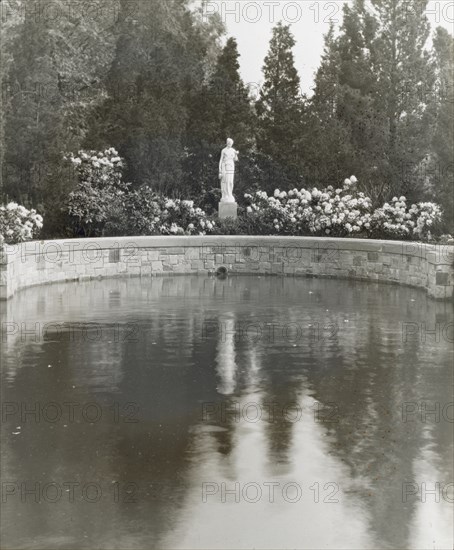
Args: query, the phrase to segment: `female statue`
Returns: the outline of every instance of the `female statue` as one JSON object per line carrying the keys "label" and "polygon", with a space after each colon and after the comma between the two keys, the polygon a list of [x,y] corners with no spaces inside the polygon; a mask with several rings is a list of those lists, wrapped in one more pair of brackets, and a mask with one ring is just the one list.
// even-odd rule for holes
{"label": "female statue", "polygon": [[234,141],[230,138],[227,139],[226,147],[222,150],[219,167],[219,177],[221,181],[221,187],[222,195],[221,202],[235,203],[235,199],[233,196],[233,188],[235,165],[235,161],[238,161],[238,151],[232,148]]}

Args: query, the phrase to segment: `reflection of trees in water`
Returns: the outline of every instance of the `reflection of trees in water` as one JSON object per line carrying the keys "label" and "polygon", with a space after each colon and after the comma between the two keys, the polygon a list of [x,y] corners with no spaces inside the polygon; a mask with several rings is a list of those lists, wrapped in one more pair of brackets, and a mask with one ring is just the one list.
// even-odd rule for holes
{"label": "reflection of trees in water", "polygon": [[[105,533],[105,527],[100,519],[105,514],[114,524],[121,515],[118,505],[113,502],[112,481],[117,479],[115,471],[109,468],[107,457],[113,452],[113,443],[118,426],[112,426],[105,417],[108,413],[100,396],[80,380],[75,386],[76,372],[80,366],[80,356],[73,353],[73,346],[64,341],[57,344],[44,342],[40,346],[24,344],[23,364],[17,371],[14,383],[4,390],[3,400],[23,405],[29,411],[38,407],[40,416],[27,415],[24,420],[15,417],[2,426],[2,478],[19,484],[26,483],[28,489],[43,489],[47,483],[56,483],[63,491],[56,504],[48,502],[42,494],[38,494],[36,503],[32,494],[23,499],[19,493],[10,498],[4,508],[5,539],[28,541],[42,538],[42,547],[48,547],[49,535],[55,544],[76,546],[92,540],[101,540]],[[104,418],[94,425],[81,419],[81,406],[95,402],[101,406]],[[90,503],[81,499],[81,487],[88,483],[98,483],[104,495],[99,503]],[[50,421],[57,412],[51,405],[43,415],[43,407],[54,402],[64,413],[55,423]],[[75,502],[70,502],[64,483],[80,483],[74,490]],[[72,422],[65,403],[79,403]],[[85,353],[85,360],[92,361],[90,353]],[[20,435],[12,436],[12,431],[21,431]],[[90,533],[90,539],[83,538],[85,533]],[[17,521],[21,517],[26,517],[27,521]],[[20,425],[21,430],[13,429]]]}
{"label": "reflection of trees in water", "polygon": [[[373,530],[382,543],[404,548],[410,537],[411,518],[415,515],[415,501],[402,502],[402,483],[415,481],[413,470],[415,462],[428,445],[436,449],[431,458],[440,463],[438,469],[442,479],[449,481],[452,470],[452,426],[447,420],[424,425],[421,421],[403,422],[403,403],[437,402],[448,403],[452,400],[449,381],[452,377],[452,356],[446,341],[421,343],[419,332],[415,340],[403,342],[402,323],[415,323],[420,331],[424,321],[428,329],[440,321],[440,310],[447,306],[427,299],[421,292],[386,287],[387,293],[369,294],[353,286],[340,298],[326,299],[321,292],[317,299],[331,309],[327,314],[329,323],[339,325],[339,331],[335,338],[310,340],[303,350],[294,351],[288,344],[274,354],[276,347],[261,353],[261,403],[276,403],[284,406],[296,402],[300,390],[308,386],[321,406],[319,419],[323,422],[324,414],[323,405],[330,404],[327,413],[333,412],[332,406],[337,406],[339,423],[323,425],[332,436],[331,449],[350,469],[355,494],[359,495],[370,511]],[[285,461],[292,443],[293,425],[278,414],[274,422],[265,426],[272,461]],[[294,322],[311,320],[302,311],[290,306],[287,319]],[[308,384],[301,379],[301,372],[308,376]],[[444,316],[445,324],[453,318]],[[239,361],[242,353],[237,349]]]}
{"label": "reflection of trees in water", "polygon": [[[340,345],[343,367],[337,376],[324,378],[316,375],[310,378],[319,402],[335,402],[339,408],[339,423],[327,425],[335,441],[331,450],[350,466],[352,478],[360,481],[358,493],[371,512],[372,528],[383,541],[393,547],[405,547],[410,535],[409,530],[416,502],[402,503],[402,483],[414,481],[413,472],[414,462],[428,444],[427,435],[428,426],[419,421],[403,422],[403,407],[405,402],[418,403],[424,400],[434,403],[440,400],[439,390],[450,377],[451,365],[446,343],[422,344],[420,339],[402,342],[402,322],[427,323],[427,327],[435,325],[435,313],[441,305],[418,295],[419,306],[407,307],[409,293],[401,290],[401,301],[395,300],[395,296],[382,300],[379,311],[356,300],[361,313],[361,325],[356,326],[354,331],[344,331]],[[432,439],[438,443],[437,455],[444,464],[444,474],[452,470],[452,432],[448,435],[448,422],[432,423],[429,432],[437,432]],[[330,361],[321,354],[314,354],[311,361],[315,366],[313,373],[318,372],[317,365]],[[345,340],[355,342],[346,355],[342,353]],[[446,391],[445,403],[451,399]],[[434,378],[434,369],[438,371]]]}
{"label": "reflection of trees in water", "polygon": [[300,408],[301,378],[290,373],[287,375],[283,374],[289,368],[289,361],[284,353],[273,355],[262,354],[263,372],[266,373],[262,382],[262,390],[260,406],[263,414],[264,430],[268,446],[268,459],[271,464],[287,464],[292,461],[291,450],[293,442],[293,433],[297,423],[292,420],[299,415]]}
{"label": "reflection of trees in water", "polygon": [[[95,402],[103,408],[103,420],[93,425],[83,422],[70,423],[64,420],[54,425],[44,422],[22,424],[23,433],[15,439],[11,437],[10,422],[3,450],[8,461],[2,461],[4,479],[26,479],[33,483],[95,482],[100,485],[106,498],[95,504],[81,502],[67,503],[66,495],[56,504],[43,503],[27,506],[27,516],[34,519],[14,526],[11,536],[31,540],[36,539],[37,533],[43,536],[43,548],[50,542],[92,546],[94,542],[106,539],[106,520],[111,527],[112,546],[116,545],[115,536],[122,536],[126,517],[133,525],[138,519],[155,536],[169,525],[172,509],[184,489],[181,479],[175,479],[175,471],[184,478],[185,449],[188,445],[188,426],[195,421],[192,398],[195,385],[200,388],[200,398],[204,397],[208,382],[206,372],[200,371],[196,381],[190,365],[185,367],[184,361],[191,352],[186,343],[195,341],[192,333],[186,342],[166,346],[175,361],[171,369],[163,356],[161,369],[156,368],[161,359],[158,349],[148,337],[135,342],[123,339],[124,332],[120,329],[118,342],[113,342],[113,333],[108,329],[101,340],[80,340],[81,333],[76,331],[76,343],[63,338],[55,342],[51,331],[37,342],[21,342],[20,336],[9,341],[5,351],[17,375],[5,394],[7,401],[25,403],[31,408],[34,403]],[[29,293],[30,301],[21,300],[21,308],[16,308],[8,320],[31,323],[48,321],[80,323],[84,326],[93,321],[102,323],[104,329],[110,323],[119,323],[123,328],[138,320],[121,297],[128,292],[125,285],[111,293],[94,289],[94,285],[83,285],[86,291],[63,301],[52,300],[51,286],[41,290],[49,301]],[[139,403],[141,410],[140,424],[113,423],[113,412],[107,409],[115,401],[124,404],[128,402]],[[178,341],[177,331],[164,311],[154,316],[160,330],[154,332],[161,346],[164,341]],[[113,481],[119,482],[121,499],[126,498],[123,490],[131,481],[138,484],[137,505],[114,502]],[[24,511],[24,505],[19,499],[10,498],[9,519]],[[99,318],[97,306],[105,302],[110,311],[104,320]],[[209,355],[194,360],[210,368]],[[193,323],[192,314],[188,309],[186,324],[190,329]]]}
{"label": "reflection of trees in water", "polygon": [[[46,532],[74,538],[80,532],[88,533],[87,546],[105,538],[104,517],[111,527],[111,537],[154,545],[175,525],[190,486],[199,481],[195,473],[201,460],[219,460],[228,478],[235,479],[237,465],[230,459],[238,446],[237,409],[252,400],[265,411],[268,404],[276,404],[273,422],[264,414],[260,422],[270,463],[286,464],[293,458],[291,454],[298,423],[289,422],[280,411],[287,406],[300,403],[301,393],[309,394],[321,404],[320,415],[324,419],[324,404],[337,404],[339,423],[320,423],[316,428],[329,434],[330,452],[349,467],[354,490],[369,511],[371,527],[383,545],[406,547],[415,502],[402,503],[402,482],[413,481],[413,465],[429,446],[440,476],[447,481],[452,471],[452,425],[448,422],[402,422],[403,402],[452,402],[452,349],[444,342],[402,341],[402,322],[433,324],[452,321],[452,311],[412,290],[325,281],[299,281],[288,279],[229,278],[224,281],[187,277],[136,280],[103,281],[82,285],[59,285],[27,290],[16,295],[14,314],[8,302],[8,320],[31,323],[42,320],[140,327],[136,334],[112,343],[106,339],[76,345],[65,340],[23,344],[18,337],[8,340],[6,347],[8,389],[3,389],[7,401],[94,401],[104,405],[131,402],[140,404],[139,424],[102,422],[93,426],[85,423],[51,427],[48,423],[35,424],[16,439],[6,433],[2,464],[6,477],[49,480],[98,481],[103,487],[114,480],[123,486],[131,481],[138,484],[137,504],[119,504],[109,500],[98,505],[34,506],[34,522],[21,522],[21,536],[32,538]],[[257,341],[229,338],[220,343],[219,330],[203,336],[202,323],[215,323],[229,321],[228,331],[234,332],[237,323],[297,323],[304,331],[299,340]],[[216,411],[226,410],[225,418],[202,419],[202,403],[212,403]],[[314,337],[314,324],[338,326],[338,332],[327,331]],[[12,515],[23,511],[22,504],[13,502]]]}

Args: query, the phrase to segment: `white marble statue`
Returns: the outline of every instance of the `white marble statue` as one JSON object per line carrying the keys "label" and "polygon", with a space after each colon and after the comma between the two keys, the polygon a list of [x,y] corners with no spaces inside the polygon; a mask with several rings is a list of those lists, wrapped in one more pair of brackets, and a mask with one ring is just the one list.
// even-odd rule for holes
{"label": "white marble statue", "polygon": [[234,203],[236,202],[233,194],[233,187],[235,166],[235,162],[238,161],[238,151],[232,148],[234,141],[228,137],[226,146],[222,151],[219,166],[219,177],[221,181],[221,187],[222,195],[221,202]]}

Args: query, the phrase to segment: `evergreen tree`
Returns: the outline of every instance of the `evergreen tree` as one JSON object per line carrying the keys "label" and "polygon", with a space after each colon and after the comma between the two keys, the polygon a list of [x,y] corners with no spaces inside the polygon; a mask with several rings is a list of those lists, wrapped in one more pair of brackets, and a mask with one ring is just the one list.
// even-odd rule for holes
{"label": "evergreen tree", "polygon": [[[309,124],[305,131],[305,141],[311,157],[322,170],[319,178],[322,183],[333,183],[348,174],[356,174],[371,197],[380,202],[391,196],[405,194],[411,200],[422,199],[425,189],[425,178],[421,177],[421,166],[431,149],[431,136],[434,130],[434,103],[432,97],[434,77],[426,47],[429,27],[419,0],[373,0],[372,7],[363,0],[355,0],[351,6],[346,5],[339,36],[335,38],[333,27],[325,38],[325,52],[316,79],[315,93],[309,104]],[[324,100],[328,88],[332,97],[328,105]]]}
{"label": "evergreen tree", "polygon": [[434,62],[436,73],[436,85],[434,90],[437,107],[436,125],[432,143],[433,151],[432,161],[427,175],[430,177],[432,194],[443,208],[444,212],[444,230],[454,235],[454,105],[454,38],[443,27],[437,27],[433,41],[434,51]]}
{"label": "evergreen tree", "polygon": [[[383,175],[386,158],[384,151],[385,120],[376,103],[378,93],[377,76],[377,55],[375,45],[378,27],[378,23],[373,15],[368,10],[364,0],[354,0],[351,6],[345,5],[343,11],[343,21],[338,38],[334,36],[333,25],[325,38],[325,53],[316,76],[315,92],[310,104],[310,112],[312,123],[311,131],[307,136],[312,158],[316,159],[317,166],[321,167],[319,181],[314,181],[320,185],[337,184],[347,175],[354,174],[359,177],[364,190],[377,201],[381,200],[386,192]],[[327,89],[331,95],[328,106],[323,98],[327,93]],[[317,136],[315,140],[310,139],[313,132]]]}
{"label": "evergreen tree", "polygon": [[[65,0],[44,0],[24,9],[22,20],[14,27],[15,36],[7,43],[9,60],[7,81],[3,88],[3,95],[8,103],[8,111],[5,117],[4,142],[3,193],[9,198],[40,208],[45,214],[45,226],[48,230],[56,211],[55,204],[68,190],[70,172],[65,168],[63,155],[79,147],[86,132],[87,120],[92,107],[98,102],[103,90],[103,79],[111,60],[111,51],[114,40],[111,33],[102,31],[107,22],[104,17],[88,16],[69,9]],[[104,7],[113,5],[103,0]]]}
{"label": "evergreen tree", "polygon": [[[134,18],[121,16],[118,27],[118,38],[115,56],[107,81],[108,96],[102,108],[98,111],[86,146],[101,148],[108,145],[114,145],[127,162],[127,178],[137,185],[148,183],[154,190],[177,196],[181,191],[185,128],[188,120],[188,106],[193,95],[193,88],[199,88],[205,77],[205,64],[209,43],[203,34],[205,30],[189,8],[190,0],[168,0],[164,2],[141,2],[137,4],[138,12]],[[129,2],[121,1],[122,9],[126,12],[130,9]],[[222,30],[215,25],[214,36]]]}
{"label": "evergreen tree", "polygon": [[337,115],[341,99],[340,82],[340,56],[337,42],[334,33],[334,27],[332,23],[328,32],[325,36],[325,45],[320,66],[315,76],[314,92],[308,103],[304,127],[304,176],[305,184],[320,187],[324,187],[343,180],[348,172],[346,169],[353,154],[349,141],[349,133]]}
{"label": "evergreen tree", "polygon": [[377,57],[376,44],[378,23],[373,15],[368,12],[365,0],[354,0],[353,4],[344,6],[343,22],[337,44],[339,55],[339,95],[337,107],[337,116],[341,125],[345,130],[349,153],[343,164],[344,174],[357,174],[360,178],[361,184],[371,197],[379,201],[383,198],[385,187],[383,183],[383,173],[386,162],[384,151],[386,143],[384,136],[385,132],[386,120],[377,103],[379,88],[377,81]]}
{"label": "evergreen tree", "polygon": [[250,148],[253,141],[253,136],[251,136],[252,111],[248,92],[240,76],[239,69],[239,56],[236,39],[229,38],[218,60],[214,74],[210,84],[210,94],[218,100],[218,108],[214,111],[223,142],[227,137],[234,136],[236,149]]}
{"label": "evergreen tree", "polygon": [[264,183],[265,187],[272,186],[288,187],[290,185],[296,185],[300,182],[303,153],[301,149],[302,141],[302,131],[303,103],[300,91],[300,80],[294,64],[294,57],[292,51],[295,41],[289,27],[279,23],[273,30],[269,51],[265,59],[263,70],[265,80],[260,92],[260,96],[256,104],[258,119],[257,142],[258,151],[266,156],[273,174],[274,182]]}
{"label": "evergreen tree", "polygon": [[383,171],[383,178],[388,183],[388,195],[405,195],[411,200],[418,200],[423,197],[425,179],[420,177],[420,166],[430,151],[434,124],[433,96],[434,74],[427,46],[430,28],[425,12],[428,0],[372,0],[372,5],[375,6],[380,32],[375,44],[377,59],[377,75],[378,87],[376,95],[376,105],[386,120],[384,152],[386,157],[386,165]]}
{"label": "evergreen tree", "polygon": [[3,180],[3,176],[8,174],[8,169],[4,162],[4,158],[6,146],[5,137],[5,116],[7,112],[10,112],[12,96],[14,91],[9,80],[10,71],[13,60],[13,51],[17,36],[22,23],[20,13],[16,10],[9,9],[9,5],[0,6],[2,19],[1,23],[0,52],[0,87],[1,91],[0,104],[0,198],[5,195]]}
{"label": "evergreen tree", "polygon": [[374,105],[374,95],[376,91],[376,84],[374,72],[375,54],[373,45],[376,31],[375,19],[367,12],[364,0],[354,0],[352,6],[344,6],[343,21],[339,36],[335,38],[333,24],[325,37],[325,48],[320,67],[316,74],[314,94],[309,103],[308,126],[305,132],[306,150],[310,153],[306,162],[311,161],[312,165],[305,168],[306,178],[321,186],[338,183],[350,174],[359,174],[363,185],[367,186],[369,194],[373,194],[374,180],[380,174],[377,169],[378,159],[383,133],[382,124]]}
{"label": "evergreen tree", "polygon": [[237,166],[235,185],[238,195],[241,195],[249,179],[247,171],[248,164],[253,148],[253,129],[254,115],[248,92],[240,76],[239,69],[237,42],[234,38],[229,38],[219,57],[211,78],[194,99],[191,108],[187,132],[187,147],[188,155],[185,163],[186,187],[195,195],[219,188],[218,171],[218,163],[221,149],[225,146],[226,137],[234,138],[234,147],[240,151],[240,162]]}

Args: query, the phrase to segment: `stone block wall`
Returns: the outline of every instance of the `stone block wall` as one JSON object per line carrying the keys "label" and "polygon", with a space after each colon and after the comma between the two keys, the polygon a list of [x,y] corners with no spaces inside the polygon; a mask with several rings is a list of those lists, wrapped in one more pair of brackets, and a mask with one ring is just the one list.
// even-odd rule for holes
{"label": "stone block wall", "polygon": [[407,285],[426,289],[431,297],[438,299],[452,299],[454,279],[454,247],[449,245],[427,245],[422,243],[353,239],[335,239],[311,237],[212,236],[208,237],[133,237],[38,241],[4,247],[0,254],[0,299],[7,299],[23,288],[47,283],[109,277],[173,275],[187,273],[210,274],[223,265],[230,273],[290,276],[310,276],[340,278]]}

